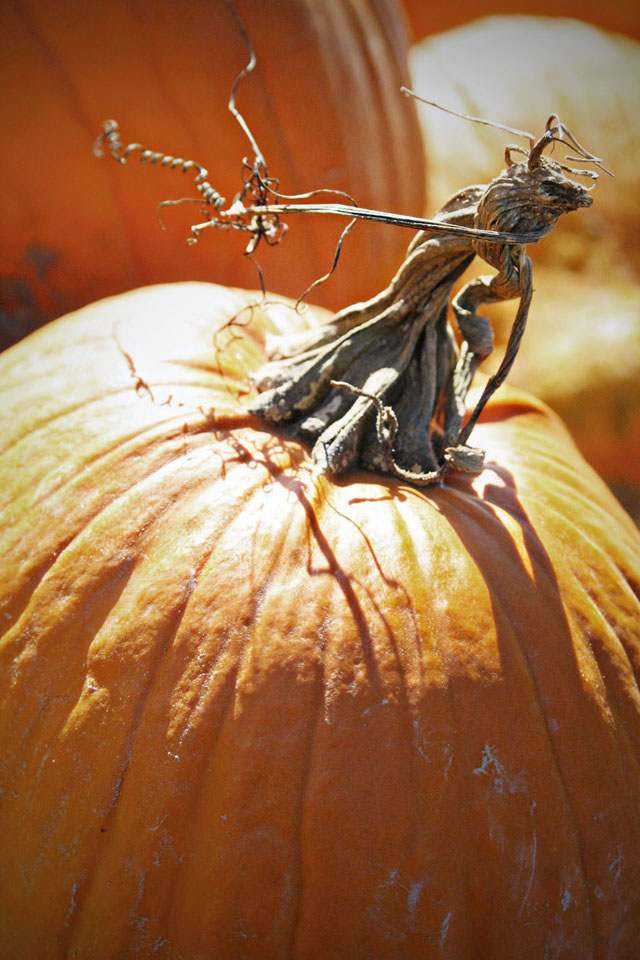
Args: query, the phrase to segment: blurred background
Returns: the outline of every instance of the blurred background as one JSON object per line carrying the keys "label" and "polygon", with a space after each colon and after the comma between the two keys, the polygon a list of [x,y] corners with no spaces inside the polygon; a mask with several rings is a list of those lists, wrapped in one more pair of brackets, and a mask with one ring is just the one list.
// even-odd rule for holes
{"label": "blurred background", "polygon": [[[404,98],[399,91],[403,84],[449,108],[540,134],[550,113],[556,111],[580,141],[615,173],[615,180],[601,175],[594,192],[594,207],[565,217],[552,235],[531,249],[536,290],[525,341],[510,380],[545,399],[566,421],[583,453],[635,517],[640,520],[640,44],[640,8],[625,1],[562,0],[429,2],[412,0],[236,0],[257,54],[258,69],[239,86],[237,101],[283,193],[295,193],[321,187],[349,191],[362,206],[429,217],[457,188],[487,181],[500,171],[511,135],[461,120]],[[134,155],[127,167],[93,157],[92,146],[104,118],[118,119],[124,140],[206,164],[211,184],[230,201],[241,186],[241,160],[251,152],[246,137],[226,108],[231,85],[248,58],[244,42],[225,0],[59,0],[1,0],[0,5],[0,172],[0,349],[4,349],[47,321],[97,299],[150,283],[196,279],[253,288],[259,284],[256,269],[243,255],[243,235],[207,230],[195,247],[185,244],[191,224],[202,220],[197,203],[163,208],[163,231],[155,212],[160,201],[196,195],[192,175],[146,167]],[[313,293],[313,301],[335,310],[380,291],[398,267],[412,235],[397,227],[360,223],[347,239],[336,274]],[[283,245],[259,253],[267,289],[295,297],[330,267],[343,222],[327,217],[292,219]],[[515,309],[513,302],[487,311],[495,324],[498,348],[488,367],[497,366]]]}

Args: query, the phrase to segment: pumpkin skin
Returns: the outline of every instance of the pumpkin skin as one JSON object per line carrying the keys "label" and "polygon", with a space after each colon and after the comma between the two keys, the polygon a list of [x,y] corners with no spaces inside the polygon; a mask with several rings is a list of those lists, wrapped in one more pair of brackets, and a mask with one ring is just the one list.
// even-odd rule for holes
{"label": "pumpkin skin", "polygon": [[0,357],[2,412],[0,597],[1,659],[0,955],[6,958],[151,956],[163,958],[428,958],[631,957],[640,939],[640,535],[546,407],[521,391],[501,389],[472,438],[487,451],[487,468],[478,477],[451,476],[444,488],[422,490],[360,473],[339,482],[315,473],[304,451],[247,416],[248,376],[263,361],[265,335],[302,329],[322,313],[300,316],[285,303],[243,311],[258,296],[199,283],[148,288],[92,305],[42,329]]}
{"label": "pumpkin skin", "polygon": [[[93,156],[92,145],[105,118],[117,118],[124,140],[205,164],[211,184],[230,202],[242,186],[242,158],[250,154],[249,141],[226,107],[232,85],[248,59],[248,51],[226,3],[216,0],[113,0],[95,5],[73,0],[55,6],[45,0],[21,0],[0,10],[3,41],[0,82],[7,95],[0,98],[0,121],[7,142],[0,158],[0,300],[1,306],[0,347],[6,347],[43,322],[102,297],[154,282],[201,280],[254,287],[259,282],[255,266],[241,256],[247,236],[209,230],[194,247],[185,245],[192,224],[203,221],[198,202],[163,209],[161,230],[155,211],[161,200],[198,196],[191,176],[141,165],[136,154],[125,168]],[[306,0],[238,0],[237,6],[256,50],[258,68],[240,84],[236,100],[283,192],[292,194],[321,187],[351,192],[363,206],[417,215],[424,210],[424,157],[415,106],[398,92],[408,81],[408,35],[397,0],[333,0],[329,5]],[[405,231],[360,224],[344,245],[340,268],[329,283],[316,288],[316,299],[333,309],[377,293],[403,256],[408,240]],[[269,286],[296,298],[329,269],[344,222],[334,217],[298,217],[285,240],[287,255],[260,247],[258,258]]]}

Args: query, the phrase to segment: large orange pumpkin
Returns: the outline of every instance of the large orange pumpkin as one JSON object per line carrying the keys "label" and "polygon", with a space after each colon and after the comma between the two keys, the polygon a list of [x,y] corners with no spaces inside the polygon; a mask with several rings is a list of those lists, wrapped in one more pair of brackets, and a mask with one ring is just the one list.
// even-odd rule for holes
{"label": "large orange pumpkin", "polygon": [[472,439],[487,450],[487,468],[477,477],[449,475],[445,487],[422,490],[374,475],[353,474],[338,482],[315,472],[305,452],[244,413],[249,374],[262,362],[265,334],[302,329],[320,315],[298,316],[288,303],[256,306],[259,296],[200,283],[148,288],[92,305],[37,332],[0,357],[1,403],[0,725],[0,956],[5,960],[132,957],[195,958],[602,958],[631,960],[640,941],[640,535],[547,409],[526,394],[505,388],[491,402]]}
{"label": "large orange pumpkin", "polygon": [[[0,156],[0,346],[6,346],[39,324],[106,295],[150,283],[177,280],[203,280],[254,286],[258,283],[255,267],[240,255],[247,238],[209,231],[194,248],[185,246],[191,224],[202,220],[197,203],[164,209],[164,233],[155,216],[159,201],[197,195],[192,176],[140,166],[137,153],[126,170],[94,157],[91,148],[103,120],[115,116],[126,140],[207,165],[212,185],[230,201],[242,187],[242,157],[253,159],[247,138],[226,107],[232,86],[249,53],[227,3],[222,0],[111,0],[107,2],[20,0],[1,7],[0,124],[6,145]],[[237,102],[282,190],[290,194],[320,187],[350,191],[361,205],[419,215],[424,207],[424,159],[415,108],[399,92],[408,81],[407,36],[397,0],[337,0],[323,5],[309,0],[238,0],[237,5],[257,54],[257,69],[238,87]],[[405,231],[360,224],[344,246],[341,271],[315,293],[317,300],[335,309],[377,292],[394,271],[407,245]],[[285,257],[259,252],[268,285],[295,297],[330,268],[343,222],[318,216],[292,223]]]}

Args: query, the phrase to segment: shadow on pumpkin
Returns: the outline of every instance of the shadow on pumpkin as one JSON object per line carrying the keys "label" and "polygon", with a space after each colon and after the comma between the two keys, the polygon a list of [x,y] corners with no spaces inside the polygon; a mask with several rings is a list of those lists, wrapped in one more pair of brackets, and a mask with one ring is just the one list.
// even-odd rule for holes
{"label": "shadow on pumpkin", "polygon": [[[514,925],[530,923],[548,892],[539,887],[549,872],[548,862],[580,864],[575,795],[586,751],[565,721],[566,712],[586,718],[597,740],[596,716],[582,682],[558,576],[550,556],[518,496],[512,475],[493,466],[503,483],[487,486],[481,498],[466,481],[456,481],[455,490],[415,491],[391,482],[383,499],[420,497],[429,500],[444,518],[487,584],[496,640],[458,636],[443,658],[444,677],[424,666],[433,637],[419,632],[419,611],[413,610],[412,637],[402,636],[384,597],[406,608],[412,606],[412,571],[400,578],[387,568],[379,530],[364,528],[332,501],[330,484],[322,496],[340,524],[356,528],[378,574],[381,595],[376,595],[375,580],[346,569],[336,554],[339,543],[319,515],[317,487],[297,471],[292,475],[270,458],[268,443],[262,451],[271,480],[292,492],[305,513],[309,540],[325,559],[326,566],[307,564],[309,577],[332,576],[348,607],[366,675],[360,686],[345,685],[332,692],[327,660],[313,688],[314,733],[307,732],[306,801],[313,810],[315,791],[330,782],[333,793],[323,795],[323,805],[341,807],[330,854],[336,899],[348,896],[349,861],[364,847],[372,879],[359,891],[373,940],[385,924],[393,925],[394,945],[424,935],[429,902],[450,902],[450,890],[461,890],[455,912],[468,918],[490,909],[496,890],[506,894]],[[460,932],[479,951],[493,956],[495,931],[490,927]],[[498,510],[510,515],[521,530],[530,571]],[[307,839],[316,832],[313,820],[307,812],[299,820]],[[588,899],[581,873],[576,880],[575,903]],[[489,641],[494,670],[480,662]],[[380,499],[380,482],[372,479],[372,501]],[[568,822],[570,830],[558,841],[557,830]],[[476,642],[481,651],[476,659],[470,647]],[[469,872],[470,851],[478,867]]]}
{"label": "shadow on pumpkin", "polygon": [[[496,817],[509,806],[516,819],[502,821],[504,849],[511,830],[520,862],[518,919],[534,909],[539,872],[548,869],[549,855],[576,866],[571,905],[597,918],[607,902],[624,923],[625,937],[630,930],[627,908],[611,870],[615,815],[604,828],[604,816],[611,790],[622,799],[627,791],[623,770],[626,733],[617,710],[626,697],[615,668],[616,657],[597,624],[600,614],[588,614],[590,623],[584,622],[580,596],[585,594],[579,567],[590,562],[580,553],[580,534],[572,545],[550,539],[546,547],[519,497],[513,475],[494,464],[490,465],[503,483],[486,485],[482,496],[462,497],[460,510],[442,504],[443,513],[485,580],[491,600],[499,667],[499,681],[483,687],[467,676],[449,678],[454,715],[468,719],[457,740],[465,762],[456,766],[460,797],[467,797],[472,848],[477,849],[489,878],[502,876],[508,866],[495,841]],[[531,573],[526,570],[513,538],[496,511],[503,511],[519,525]],[[469,704],[476,701],[471,715],[479,726],[469,723]],[[553,555],[563,564],[554,566]],[[594,610],[591,600],[584,610]],[[553,845],[563,844],[563,854]],[[544,902],[541,892],[536,906]]]}
{"label": "shadow on pumpkin", "polygon": [[[517,645],[535,682],[534,661],[541,657],[543,648],[550,647],[546,662],[554,664],[552,672],[560,672],[566,680],[570,674],[579,682],[572,637],[562,600],[560,587],[553,563],[518,497],[513,476],[503,468],[491,463],[491,470],[503,480],[503,485],[489,484],[480,497],[465,477],[456,478],[451,488],[437,488],[432,491],[418,490],[391,480],[383,490],[379,479],[358,474],[358,483],[372,482],[372,502],[388,502],[416,497],[428,500],[446,520],[484,579],[492,600],[497,638],[501,659],[505,658],[506,633]],[[355,589],[354,579],[339,562],[330,538],[323,529],[310,492],[335,514],[340,523],[346,522],[357,530],[385,588],[401,592],[407,606],[411,603],[410,592],[400,580],[386,572],[372,538],[358,522],[332,502],[329,492],[309,483],[310,474],[298,472],[306,459],[304,453],[293,457],[296,469],[293,474],[273,458],[296,447],[276,434],[271,441],[260,445],[261,460],[273,483],[278,483],[294,494],[306,515],[309,539],[307,571],[310,576],[330,575],[335,581],[349,608],[372,680],[376,682],[377,670],[368,620]],[[531,570],[529,574],[510,532],[497,513],[496,508],[503,511],[519,524]],[[394,633],[373,593],[359,582],[357,587],[366,591],[391,641]],[[311,542],[318,547],[327,567],[313,567]],[[239,459],[249,462],[255,455],[243,450],[238,440],[233,440]],[[351,504],[368,502],[370,498],[359,496],[347,501]],[[347,486],[351,479],[330,481],[337,488]],[[544,637],[553,637],[552,645]]]}

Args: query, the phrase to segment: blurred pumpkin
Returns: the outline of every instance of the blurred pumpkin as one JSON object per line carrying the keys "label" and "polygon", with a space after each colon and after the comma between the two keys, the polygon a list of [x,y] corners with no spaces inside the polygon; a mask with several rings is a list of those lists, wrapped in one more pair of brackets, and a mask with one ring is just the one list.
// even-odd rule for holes
{"label": "blurred pumpkin", "polygon": [[640,939],[640,535],[546,407],[523,393],[502,388],[472,438],[488,452],[486,470],[476,478],[450,475],[444,487],[422,490],[372,475],[354,474],[339,482],[316,473],[304,451],[245,414],[248,377],[263,362],[266,333],[300,331],[323,316],[313,309],[302,318],[289,303],[262,304],[258,295],[198,283],[142,289],[86,308],[46,327],[0,356],[3,446],[0,456],[0,699],[2,803],[0,807],[0,954],[7,958],[216,957],[470,958],[608,957],[630,960]]}
{"label": "blurred pumpkin", "polygon": [[[640,307],[637,289],[640,255],[638,242],[640,179],[637,157],[640,146],[640,44],[628,38],[611,34],[574,20],[515,16],[487,18],[425,40],[413,49],[412,64],[414,89],[447,107],[538,133],[548,114],[555,110],[581,142],[600,156],[616,177],[599,176],[592,209],[567,216],[543,243],[528,248],[534,264],[535,296],[527,331],[511,379],[549,403],[565,420],[585,457],[612,486],[636,518],[640,519],[640,399],[638,395]],[[460,183],[488,182],[501,166],[503,145],[516,139],[503,132],[446,115],[433,107],[419,106],[428,155],[429,207],[434,207]],[[514,313],[513,303],[489,307],[498,345],[504,346]],[[487,366],[495,368],[500,356],[499,349]],[[486,273],[482,264],[475,264],[475,273]]]}
{"label": "blurred pumpkin", "polygon": [[[241,235],[206,233],[196,247],[185,246],[190,224],[200,220],[197,203],[164,209],[164,234],[155,216],[161,200],[196,195],[192,177],[141,167],[135,158],[126,170],[96,160],[90,149],[104,118],[117,118],[126,142],[137,141],[153,149],[193,159],[208,167],[212,185],[230,200],[241,187],[242,158],[250,152],[248,140],[226,107],[233,82],[248,60],[248,50],[226,2],[153,0],[52,4],[43,0],[21,0],[1,6],[3,55],[0,59],[0,120],[6,145],[0,158],[3,189],[0,204],[0,291],[2,347],[18,339],[38,324],[102,296],[150,282],[190,279],[256,284],[256,267],[240,256],[246,242]],[[258,68],[240,84],[236,99],[284,193],[323,187],[353,192],[361,205],[418,214],[424,208],[423,155],[415,109],[397,91],[407,80],[407,36],[397,0],[334,0],[329,4],[275,0],[239,0],[237,5],[257,54]],[[396,269],[408,241],[404,232],[360,224],[344,247],[341,272],[317,292],[317,299],[335,308],[376,292]],[[286,257],[260,250],[260,259],[270,285],[295,297],[330,268],[343,222],[318,216],[291,224]]]}
{"label": "blurred pumpkin", "polygon": [[[640,519],[640,293],[637,284],[618,279],[609,286],[594,277],[576,276],[564,270],[541,266],[535,276],[536,293],[531,310],[529,326],[510,376],[510,383],[528,388],[546,402],[561,416],[586,459],[613,488],[639,523]],[[503,339],[513,317],[513,304],[501,304],[492,307],[492,318]],[[501,354],[499,348],[487,366],[497,367]]]}
{"label": "blurred pumpkin", "polygon": [[[640,217],[640,174],[637,159],[640,148],[639,106],[640,102],[640,44],[629,38],[608,33],[576,20],[524,16],[486,18],[425,40],[414,47],[411,60],[414,91],[444,106],[472,116],[498,121],[539,136],[549,115],[554,111],[588,149],[602,158],[616,178],[600,174],[591,210],[567,217],[539,248],[531,247],[531,259],[587,274],[601,272],[603,280],[640,271],[640,247],[637,242]],[[434,209],[463,184],[489,182],[503,166],[504,145],[516,141],[512,134],[450,116],[430,106],[418,105],[427,153],[428,209]]]}

